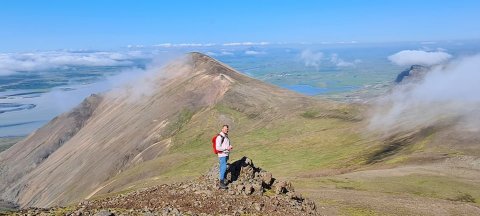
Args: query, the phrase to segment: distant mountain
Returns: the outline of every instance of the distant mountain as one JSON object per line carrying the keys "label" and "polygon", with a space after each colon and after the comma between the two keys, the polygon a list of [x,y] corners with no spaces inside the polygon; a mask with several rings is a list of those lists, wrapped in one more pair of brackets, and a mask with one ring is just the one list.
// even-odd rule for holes
{"label": "distant mountain", "polygon": [[403,83],[407,81],[411,81],[413,82],[421,80],[425,75],[428,72],[429,68],[425,66],[419,65],[412,65],[410,68],[403,71],[399,74],[398,74],[396,80],[395,78],[395,83]]}

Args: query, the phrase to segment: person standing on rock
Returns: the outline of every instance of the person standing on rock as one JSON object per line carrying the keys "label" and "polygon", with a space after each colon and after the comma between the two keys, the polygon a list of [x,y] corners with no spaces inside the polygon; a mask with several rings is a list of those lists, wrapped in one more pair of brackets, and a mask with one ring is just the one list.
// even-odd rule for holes
{"label": "person standing on rock", "polygon": [[225,189],[227,188],[225,180],[225,176],[227,167],[227,162],[229,158],[229,154],[232,148],[230,141],[228,137],[229,126],[224,124],[221,131],[217,136],[215,141],[216,145],[216,149],[218,153],[219,163],[219,185],[221,189]]}

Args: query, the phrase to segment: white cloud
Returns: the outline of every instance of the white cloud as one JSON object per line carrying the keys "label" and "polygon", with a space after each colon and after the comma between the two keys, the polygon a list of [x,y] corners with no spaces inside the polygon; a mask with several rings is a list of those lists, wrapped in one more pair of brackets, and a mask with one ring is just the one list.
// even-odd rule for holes
{"label": "white cloud", "polygon": [[245,50],[245,55],[262,55],[267,53],[263,51],[259,51],[247,50],[246,52]]}
{"label": "white cloud", "polygon": [[235,54],[234,53],[226,51],[223,51],[219,54],[226,56],[227,55],[231,56]]}
{"label": "white cloud", "polygon": [[[163,83],[172,78],[189,73],[192,69],[192,62],[190,56],[186,55],[179,58],[171,56],[166,59],[165,58],[158,62],[154,61],[145,68],[145,69],[131,68],[125,70],[120,74],[110,77],[105,81],[103,82],[102,86],[107,86],[112,90],[107,93],[107,97],[119,98],[125,98],[126,102],[135,103],[149,99],[149,97],[159,91],[162,87]],[[170,58],[176,58],[173,60]]]}
{"label": "white cloud", "polygon": [[335,64],[338,67],[350,67],[355,66],[355,64],[361,63],[361,60],[357,59],[353,62],[349,62],[342,59],[338,57],[338,54],[334,54],[336,53],[332,54],[330,59],[331,63]]}
{"label": "white cloud", "polygon": [[394,63],[401,66],[408,66],[416,64],[426,66],[430,66],[442,63],[446,61],[452,57],[451,55],[447,53],[442,51],[430,52],[419,50],[403,50],[392,55],[387,58]]}
{"label": "white cloud", "polygon": [[259,45],[261,46],[268,45],[271,43],[269,42],[233,42],[229,43],[225,43],[221,45],[226,46],[250,46]]}
{"label": "white cloud", "polygon": [[442,52],[446,52],[447,50],[447,49],[439,47],[438,46],[437,51]]}
{"label": "white cloud", "polygon": [[219,53],[210,51],[206,52],[207,55],[212,56],[233,56],[234,54],[234,53],[226,51],[223,51]]}
{"label": "white cloud", "polygon": [[127,45],[127,48],[144,48],[144,45]]}
{"label": "white cloud", "polygon": [[[335,42],[329,41],[323,41],[319,43],[321,44],[325,44],[323,45],[332,44],[356,44],[359,42],[355,41],[339,41]],[[302,44],[310,44],[312,43],[307,43],[303,42]]]}
{"label": "white cloud", "polygon": [[314,52],[310,50],[305,50],[301,53],[300,57],[304,62],[305,66],[309,67],[310,66],[314,67],[317,69],[318,69],[324,56],[325,55],[321,52]]}
{"label": "white cloud", "polygon": [[9,70],[5,68],[6,69],[2,69],[1,65],[0,68],[0,76],[5,76],[10,75],[15,73],[15,71]]}
{"label": "white cloud", "polygon": [[379,100],[376,107],[373,111],[373,116],[371,122],[371,126],[376,130],[382,130],[386,129],[397,130],[401,127],[407,127],[405,129],[410,129],[414,127],[431,125],[443,119],[458,118],[466,124],[480,131],[480,93],[480,84],[480,53],[478,55],[467,57],[449,62],[448,64],[433,66],[420,83],[412,83],[398,86],[389,94]]}
{"label": "white cloud", "polygon": [[174,45],[170,43],[163,43],[154,45],[152,46],[156,47],[165,47],[166,48],[171,47]]}
{"label": "white cloud", "polygon": [[182,44],[177,44],[177,46],[182,47],[197,47],[204,46],[203,44],[199,43],[180,43]]}
{"label": "white cloud", "polygon": [[8,75],[16,72],[25,71],[46,70],[44,69],[58,68],[72,66],[114,66],[131,65],[133,59],[144,58],[146,54],[138,51],[134,51],[122,53],[114,52],[80,52],[58,51],[52,51],[48,52],[15,53],[0,53],[0,75]]}
{"label": "white cloud", "polygon": [[338,67],[352,67],[356,65],[357,64],[363,62],[359,59],[356,59],[352,62],[346,61],[341,58],[340,58],[338,54],[334,53],[330,55],[330,58],[326,57],[324,53],[322,52],[314,52],[308,49],[307,50],[303,50],[301,54],[300,53],[300,57],[304,62],[305,66],[310,67],[314,67],[318,70],[323,61],[328,61]]}
{"label": "white cloud", "polygon": [[206,55],[211,56],[218,56],[218,54],[214,52],[209,51],[205,53]]}
{"label": "white cloud", "polygon": [[155,47],[171,48],[172,47],[207,47],[214,46],[217,44],[211,43],[204,43],[206,44],[198,43],[181,43],[177,44],[169,43],[163,43],[159,44],[152,45]]}

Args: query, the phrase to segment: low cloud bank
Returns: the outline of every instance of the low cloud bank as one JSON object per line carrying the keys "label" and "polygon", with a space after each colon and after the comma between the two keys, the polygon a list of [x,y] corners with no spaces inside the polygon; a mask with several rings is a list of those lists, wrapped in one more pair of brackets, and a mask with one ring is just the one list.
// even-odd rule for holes
{"label": "low cloud bank", "polygon": [[243,53],[246,55],[263,55],[267,53],[264,51],[260,51],[248,50]]}
{"label": "low cloud bank", "polygon": [[[144,68],[127,67],[122,69],[117,75],[108,76],[104,79],[94,83],[83,85],[70,85],[57,87],[52,89],[46,93],[42,93],[37,97],[27,97],[23,98],[20,96],[9,99],[3,99],[2,102],[24,104],[33,104],[37,107],[33,109],[27,109],[19,111],[2,113],[0,116],[0,121],[7,125],[13,125],[4,129],[0,135],[21,135],[29,133],[56,116],[70,110],[82,102],[85,98],[94,93],[104,93],[108,98],[134,104],[139,102],[143,102],[148,99],[162,88],[163,80],[173,77],[188,71],[192,65],[188,63],[188,58],[178,58],[181,54],[177,53],[169,54],[158,55]],[[25,122],[34,123],[23,126],[19,126]],[[172,59],[177,59],[173,64]]]}
{"label": "low cloud bank", "polygon": [[[376,101],[376,105],[373,111],[370,123],[370,128],[374,130],[394,130],[411,129],[415,127],[422,127],[432,125],[444,120],[461,122],[463,127],[467,127],[471,130],[480,130],[480,93],[480,58],[480,54],[456,59],[444,64],[433,66],[420,83],[409,83],[395,87],[392,92]],[[451,57],[449,54],[436,54],[428,61],[437,63],[439,59],[443,61]]]}
{"label": "low cloud bank", "polygon": [[337,66],[338,67],[352,67],[356,65],[357,64],[362,62],[361,60],[357,59],[352,62],[349,62],[342,59],[337,55],[339,54],[333,53],[330,58],[330,62]]}
{"label": "low cloud bank", "polygon": [[[37,98],[27,98],[18,102],[25,103],[29,103],[38,104],[39,110],[48,110],[48,114],[42,118],[55,116],[71,109],[77,105],[87,97],[94,93],[105,93],[109,96],[118,97],[122,97],[129,102],[138,102],[144,99],[154,93],[162,87],[158,85],[158,80],[165,79],[176,76],[180,73],[185,72],[184,68],[171,66],[176,64],[181,65],[189,65],[184,63],[186,58],[179,58],[179,54],[156,56],[145,68],[128,67],[122,70],[115,75],[106,77],[104,79],[94,83],[85,85],[73,85],[57,87]],[[28,112],[39,112],[36,108]],[[73,89],[68,91],[62,90],[66,88]],[[173,62],[172,64],[173,59],[178,59]],[[45,114],[36,114],[40,116]]]}
{"label": "low cloud bank", "polygon": [[263,46],[271,44],[270,42],[230,42],[232,43],[227,43],[221,44],[224,46]]}
{"label": "low cloud bank", "polygon": [[451,55],[443,51],[435,51],[431,52],[420,50],[403,50],[392,55],[387,58],[393,63],[402,66],[418,65],[429,66],[435,65],[446,62],[448,60],[453,57]]}
{"label": "low cloud bank", "polygon": [[126,99],[126,102],[135,103],[150,99],[148,98],[160,90],[167,80],[185,75],[192,71],[191,56],[187,55],[180,56],[176,55],[172,55],[170,56],[164,56],[163,58],[155,60],[144,69],[129,69],[115,76],[111,77],[105,81],[105,85],[110,86],[112,90],[107,95],[108,97],[121,98]]}
{"label": "low cloud bank", "polygon": [[225,51],[217,52],[209,51],[205,53],[210,56],[233,56],[234,54],[234,53],[229,51]]}
{"label": "low cloud bank", "polygon": [[300,57],[304,62],[305,66],[310,67],[314,67],[318,70],[319,67],[324,56],[323,52],[314,52],[310,50],[305,50],[301,52]]}
{"label": "low cloud bank", "polygon": [[[186,47],[204,47],[221,46],[225,46],[229,47],[234,46],[266,46],[272,44],[271,42],[231,42],[227,43],[220,44],[212,43],[163,43],[152,45],[155,47],[169,48]],[[137,47],[132,45],[128,45],[129,48],[133,47]]]}
{"label": "low cloud bank", "polygon": [[17,72],[42,70],[74,66],[127,66],[133,64],[132,60],[146,57],[144,53],[137,51],[131,51],[122,53],[120,52],[80,52],[58,51],[52,51],[48,52],[15,53],[0,53],[0,75],[9,75]]}
{"label": "low cloud bank", "polygon": [[351,62],[345,60],[339,57],[340,56],[336,53],[332,53],[329,58],[322,52],[315,52],[308,49],[307,50],[303,50],[300,55],[300,58],[304,63],[306,67],[313,67],[317,69],[318,70],[319,69],[321,64],[327,63],[335,65],[337,67],[353,67],[357,64],[362,62],[361,60],[357,59]]}

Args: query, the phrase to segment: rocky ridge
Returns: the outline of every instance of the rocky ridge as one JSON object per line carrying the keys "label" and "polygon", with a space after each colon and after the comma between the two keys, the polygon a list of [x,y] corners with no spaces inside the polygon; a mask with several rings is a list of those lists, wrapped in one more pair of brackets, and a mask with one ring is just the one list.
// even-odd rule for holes
{"label": "rocky ridge", "polygon": [[272,174],[254,165],[251,159],[245,157],[228,165],[226,177],[229,183],[227,189],[223,190],[218,188],[218,165],[214,166],[205,174],[196,179],[184,182],[160,185],[102,199],[83,201],[76,206],[65,208],[56,207],[47,209],[31,208],[22,210],[15,214],[26,215],[45,215],[61,213],[65,215],[184,215],[289,215],[317,215],[315,203],[309,200],[294,190],[293,185],[287,181],[280,181],[274,178]]}
{"label": "rocky ridge", "polygon": [[425,66],[419,65],[412,65],[410,68],[405,70],[398,74],[396,80],[395,78],[395,83],[400,84],[400,83],[411,82],[417,82],[421,81],[428,72],[430,68]]}

